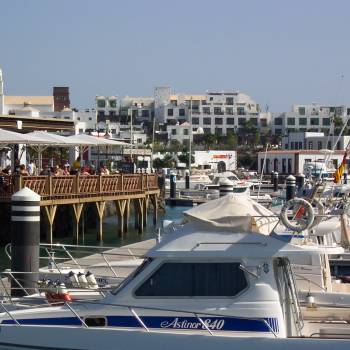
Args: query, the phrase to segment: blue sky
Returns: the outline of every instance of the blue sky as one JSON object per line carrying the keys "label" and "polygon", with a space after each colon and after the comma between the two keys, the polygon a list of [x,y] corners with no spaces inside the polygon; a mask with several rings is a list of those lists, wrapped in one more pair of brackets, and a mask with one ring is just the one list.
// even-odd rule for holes
{"label": "blue sky", "polygon": [[2,0],[0,6],[0,66],[4,72],[6,94],[29,95],[51,94],[53,86],[70,86],[72,105],[80,107],[91,107],[95,95],[152,95],[154,86],[169,85],[174,92],[184,92],[203,93],[207,90],[240,90],[248,93],[264,108],[268,103],[270,111],[287,111],[293,103],[350,103],[350,32],[349,25],[350,1],[296,0],[291,1],[257,0],[217,0],[213,1],[201,0],[130,0],[126,1],[110,0],[20,0]]}

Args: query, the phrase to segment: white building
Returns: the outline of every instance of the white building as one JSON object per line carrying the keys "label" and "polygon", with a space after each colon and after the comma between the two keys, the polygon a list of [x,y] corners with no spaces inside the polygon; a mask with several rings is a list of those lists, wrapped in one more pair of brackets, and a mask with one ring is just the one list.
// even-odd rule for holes
{"label": "white building", "polygon": [[194,151],[195,162],[195,166],[206,169],[210,169],[217,170],[219,162],[226,168],[224,169],[232,171],[237,169],[237,151],[225,151],[211,150],[209,151]]}
{"label": "white building", "polygon": [[[167,123],[167,125],[181,125],[185,122],[191,122],[194,134],[199,127],[204,133],[208,133],[222,135],[227,135],[231,133],[235,133],[248,122],[255,126],[264,132],[268,132],[272,119],[270,113],[261,113],[259,105],[246,94],[239,92],[210,92],[201,95],[179,94],[171,94],[170,87],[159,87],[155,89],[155,117],[161,123]],[[173,138],[187,140],[187,129],[180,133],[174,130],[178,128],[171,127],[167,129],[175,134],[169,134],[169,139]]]}
{"label": "white building", "polygon": [[343,124],[347,124],[350,125],[349,119],[350,111],[350,106],[341,105],[341,106],[324,105],[313,103],[312,104],[300,105],[292,105],[292,112],[273,113],[271,123],[271,129],[273,134],[284,135],[290,132],[300,131],[303,132],[309,131],[310,132],[322,132],[334,134],[335,127],[333,121],[335,116],[339,117]]}
{"label": "white building", "polygon": [[345,150],[350,142],[350,136],[341,136],[337,143],[338,137],[337,135],[330,136],[326,135],[322,132],[291,132],[282,138],[282,149],[287,150],[320,150],[325,149],[332,150],[336,143],[335,150]]}
{"label": "white building", "polygon": [[[274,151],[268,151],[266,154],[266,161],[265,165],[264,174],[271,174],[272,171],[277,172],[285,175],[292,174],[296,175],[303,172],[304,165],[309,162],[324,162],[328,157],[328,153],[323,151],[315,150],[278,150]],[[342,160],[344,155],[344,151],[334,151],[334,153],[330,155],[329,162],[330,160],[333,164],[336,169],[340,164]],[[258,172],[261,173],[263,168],[264,160],[265,156],[265,152],[258,152]]]}

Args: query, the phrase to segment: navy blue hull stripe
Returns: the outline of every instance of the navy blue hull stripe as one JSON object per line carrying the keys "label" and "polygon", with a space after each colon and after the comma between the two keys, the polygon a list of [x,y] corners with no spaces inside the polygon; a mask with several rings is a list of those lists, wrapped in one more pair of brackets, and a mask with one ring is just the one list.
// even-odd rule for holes
{"label": "navy blue hull stripe", "polygon": [[[279,332],[279,327],[277,318],[263,318],[255,320],[246,319],[235,317],[223,317],[201,316],[201,318],[210,330],[217,331],[236,331],[269,332],[270,328],[275,332]],[[162,329],[193,330],[197,329],[200,330],[206,329],[196,317],[156,316],[140,316],[144,324],[151,329]],[[78,326],[82,323],[75,317],[61,317],[58,318],[18,319],[18,323],[26,325],[47,325],[70,326]],[[141,328],[142,327],[135,317],[131,316],[106,316],[107,322],[107,326],[114,327],[137,328]],[[15,324],[14,320],[4,320],[1,324]]]}

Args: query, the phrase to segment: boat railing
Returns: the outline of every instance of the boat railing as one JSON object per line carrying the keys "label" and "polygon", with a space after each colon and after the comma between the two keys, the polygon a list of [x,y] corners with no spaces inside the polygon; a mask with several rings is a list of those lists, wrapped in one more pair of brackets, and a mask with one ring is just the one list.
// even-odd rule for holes
{"label": "boat railing", "polygon": [[[63,268],[68,267],[80,269],[82,270],[91,267],[93,261],[105,262],[107,271],[116,278],[122,277],[118,273],[117,268],[113,266],[112,262],[117,260],[120,261],[131,259],[138,259],[142,258],[147,249],[137,248],[119,248],[104,246],[94,246],[76,245],[62,244],[60,243],[52,244],[40,243],[40,261],[45,261],[45,265],[51,263],[56,270],[60,273],[62,273]],[[7,244],[5,248],[6,255],[11,261],[11,244]]]}
{"label": "boat railing", "polygon": [[[136,310],[142,310],[162,312],[169,312],[181,314],[193,315],[207,332],[212,336],[216,336],[215,331],[216,330],[210,329],[204,318],[207,317],[230,317],[230,315],[217,313],[193,311],[176,309],[159,307],[152,307],[124,304],[119,304],[96,301],[82,301],[75,301],[71,303],[65,302],[63,304],[80,322],[82,327],[89,328],[83,316],[80,316],[78,311],[74,309],[73,304],[85,304],[99,305],[104,307],[108,306],[108,310],[112,307],[127,309],[140,325],[146,332],[152,332],[142,319],[142,316],[139,315]],[[244,320],[256,321],[266,326],[267,331],[277,338],[278,336],[267,320],[263,318],[259,318],[243,316],[237,316],[237,318]],[[4,311],[11,319],[14,323],[14,325],[21,326],[20,320],[16,319],[10,310],[7,309],[5,304],[1,303],[2,308]],[[32,306],[33,309],[41,308],[49,306],[57,306],[56,302],[51,304],[37,305]],[[5,326],[8,324],[1,324],[1,326]],[[86,317],[92,317],[90,314]],[[26,308],[28,311],[30,308]]]}
{"label": "boat railing", "polygon": [[[21,303],[25,303],[26,305],[30,305],[30,296],[34,294],[39,292],[43,293],[52,291],[51,286],[46,286],[48,287],[38,285],[34,287],[23,286],[23,280],[20,276],[27,275],[32,275],[37,277],[39,273],[37,272],[13,272],[9,270],[4,272],[0,273],[0,297],[2,301],[13,303],[12,292],[20,290],[24,293],[25,299],[21,299]],[[83,290],[85,295],[90,292],[95,297],[97,293],[104,297],[106,292],[111,290],[115,288],[115,287],[82,288],[76,287],[72,290]],[[7,282],[6,284],[5,279]],[[37,298],[34,299],[37,300]]]}

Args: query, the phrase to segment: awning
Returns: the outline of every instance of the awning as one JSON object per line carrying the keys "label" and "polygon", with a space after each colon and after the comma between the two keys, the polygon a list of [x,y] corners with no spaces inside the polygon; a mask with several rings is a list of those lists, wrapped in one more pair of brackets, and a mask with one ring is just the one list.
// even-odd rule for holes
{"label": "awning", "polygon": [[47,145],[58,146],[64,147],[77,146],[81,145],[81,142],[70,139],[67,137],[62,136],[54,133],[50,133],[45,131],[35,131],[25,135],[27,135],[37,137],[38,137],[43,140],[47,141]]}
{"label": "awning", "polygon": [[23,134],[7,130],[1,129],[0,130],[0,144],[3,145],[21,144],[32,145],[44,145],[48,143],[44,140],[39,137],[27,134]]}

